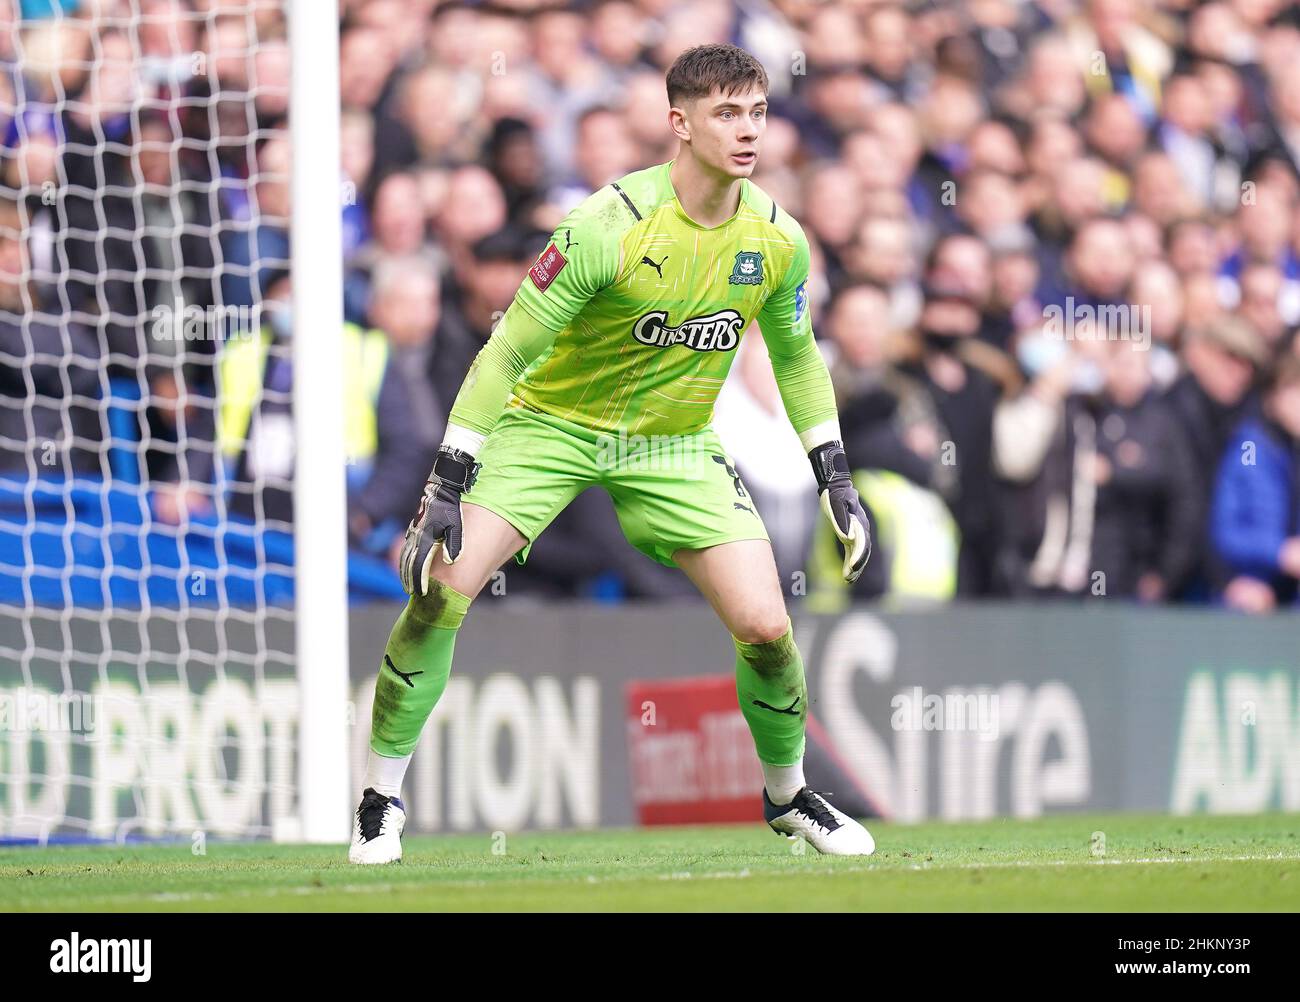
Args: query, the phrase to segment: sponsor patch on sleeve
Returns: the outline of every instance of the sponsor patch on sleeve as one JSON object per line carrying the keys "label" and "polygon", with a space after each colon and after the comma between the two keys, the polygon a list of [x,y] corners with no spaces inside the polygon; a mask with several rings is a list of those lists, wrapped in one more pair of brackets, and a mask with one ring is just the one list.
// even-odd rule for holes
{"label": "sponsor patch on sleeve", "polygon": [[794,320],[797,323],[802,317],[805,311],[807,304],[807,289],[806,291],[807,279],[796,288],[795,297]]}
{"label": "sponsor patch on sleeve", "polygon": [[528,273],[537,289],[544,292],[567,264],[567,260],[561,253],[553,241],[540,256]]}

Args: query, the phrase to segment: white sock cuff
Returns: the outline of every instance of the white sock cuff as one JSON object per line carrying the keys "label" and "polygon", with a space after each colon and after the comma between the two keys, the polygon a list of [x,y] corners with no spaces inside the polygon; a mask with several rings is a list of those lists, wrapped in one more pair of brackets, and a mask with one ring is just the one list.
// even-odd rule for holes
{"label": "white sock cuff", "polygon": [[413,758],[413,753],[397,758],[383,756],[369,748],[365,779],[363,789],[372,788],[382,795],[390,797],[400,797],[401,786],[408,767]]}
{"label": "white sock cuff", "polygon": [[788,804],[805,784],[802,760],[796,764],[788,766],[776,766],[761,762],[768,797],[774,805]]}

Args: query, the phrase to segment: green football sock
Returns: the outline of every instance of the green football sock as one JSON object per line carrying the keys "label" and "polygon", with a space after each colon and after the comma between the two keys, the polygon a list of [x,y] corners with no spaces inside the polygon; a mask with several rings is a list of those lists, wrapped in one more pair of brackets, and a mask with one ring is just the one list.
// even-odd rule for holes
{"label": "green football sock", "polygon": [[749,644],[732,637],[737,652],[736,681],[739,704],[750,729],[760,761],[768,765],[791,766],[801,762],[804,750],[807,707],[807,690],[802,659],[795,642],[791,623],[783,636],[765,643]]}
{"label": "green football sock", "polygon": [[456,636],[470,604],[471,598],[434,579],[426,596],[411,598],[391,631],[380,668],[372,706],[372,730],[370,746],[379,755],[396,758],[409,755],[415,748],[425,723],[445,688],[450,674]]}

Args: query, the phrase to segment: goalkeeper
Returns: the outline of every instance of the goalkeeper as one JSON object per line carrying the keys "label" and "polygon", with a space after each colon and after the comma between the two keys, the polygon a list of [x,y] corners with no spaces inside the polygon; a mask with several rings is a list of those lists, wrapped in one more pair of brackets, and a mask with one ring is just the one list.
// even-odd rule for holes
{"label": "goalkeeper", "polygon": [[844,577],[855,581],[871,553],[868,522],[849,477],[829,375],[813,338],[807,301],[809,247],[799,224],[750,181],[766,121],[768,77],[753,56],[731,45],[706,45],[684,51],[667,74],[671,126],[681,143],[675,160],[630,174],[594,193],[568,214],[522,282],[515,299],[471,365],[450,413],[447,431],[401,553],[399,574],[411,598],[392,630],[378,670],[365,790],[355,816],[350,860],[361,864],[399,860],[405,813],[399,790],[417,740],[450,675],[457,632],[472,601],[497,568],[512,556],[523,565],[538,534],[583,490],[596,483],[607,489],[628,542],[662,564],[680,567],[710,602],[734,638],[736,691],[764,772],[764,817],[779,834],[805,837],[819,852],[864,856],[875,849],[869,832],[805,785],[802,767],[807,704],[804,672],[763,520],[711,424],[714,403],[743,334],[757,318],[788,415],[813,465],[822,508],[844,546]]}

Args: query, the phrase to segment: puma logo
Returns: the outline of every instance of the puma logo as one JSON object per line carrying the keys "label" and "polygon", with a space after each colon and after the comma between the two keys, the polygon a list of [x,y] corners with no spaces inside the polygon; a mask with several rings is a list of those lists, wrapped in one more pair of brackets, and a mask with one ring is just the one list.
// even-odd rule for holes
{"label": "puma logo", "polygon": [[799,715],[798,711],[796,707],[801,698],[797,696],[788,708],[778,708],[756,699],[752,701],[753,705],[778,713],[797,716]]}
{"label": "puma logo", "polygon": [[663,259],[658,263],[656,263],[647,256],[643,256],[640,263],[649,265],[654,268],[661,279],[663,278],[661,269],[664,262],[666,262],[667,255],[664,255]]}
{"label": "puma logo", "polygon": [[750,507],[739,502],[733,502],[733,508],[738,509],[749,511],[750,513],[754,513],[754,510]]}
{"label": "puma logo", "polygon": [[565,235],[566,242],[563,250],[568,251],[571,246],[576,246],[577,242],[572,241],[571,236],[571,229],[566,228]]}
{"label": "puma logo", "polygon": [[406,673],[401,671],[394,665],[389,656],[385,653],[384,661],[388,668],[401,678],[409,687],[414,688],[414,684],[411,680],[415,675],[424,674],[424,671],[418,671]]}

